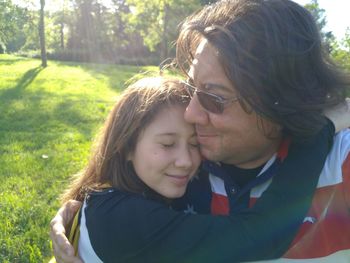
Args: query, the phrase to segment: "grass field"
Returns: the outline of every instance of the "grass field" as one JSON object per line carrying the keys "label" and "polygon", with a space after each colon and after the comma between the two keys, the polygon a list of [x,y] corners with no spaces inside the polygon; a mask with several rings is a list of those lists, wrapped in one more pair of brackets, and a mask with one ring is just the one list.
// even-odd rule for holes
{"label": "grass field", "polygon": [[26,59],[7,55],[0,55],[0,214],[0,262],[4,263],[47,262],[51,254],[49,235],[49,223],[59,206],[58,197],[67,184],[70,175],[80,170],[85,163],[89,154],[92,140],[102,123],[120,90],[124,87],[124,83],[137,72],[149,70],[158,70],[154,67],[145,67],[141,68],[124,66],[49,62],[48,68],[41,68],[39,60]]}

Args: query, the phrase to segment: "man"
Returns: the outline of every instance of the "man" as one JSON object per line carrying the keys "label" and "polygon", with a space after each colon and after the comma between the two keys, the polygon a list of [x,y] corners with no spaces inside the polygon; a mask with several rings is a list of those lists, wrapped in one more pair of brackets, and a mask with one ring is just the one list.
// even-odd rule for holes
{"label": "man", "polygon": [[[322,113],[327,107],[344,102],[345,92],[350,82],[327,61],[323,54],[318,30],[312,17],[306,10],[295,3],[287,0],[239,0],[235,1],[222,1],[206,7],[186,20],[182,25],[177,45],[177,55],[180,66],[187,72],[188,78],[186,85],[192,97],[184,118],[195,125],[202,155],[211,162],[204,162],[203,168],[209,175],[192,182],[185,197],[179,201],[177,208],[196,213],[210,213],[220,215],[232,214],[252,206],[262,193],[271,188],[271,181],[280,158],[288,153],[288,142],[302,143],[315,134],[324,126],[326,121]],[[334,137],[334,145],[320,174],[317,187],[309,212],[305,217],[304,222],[290,247],[283,257],[294,259],[313,259],[317,262],[349,262],[350,249],[350,132],[347,128]],[[58,247],[67,241],[54,234],[62,231],[61,217],[57,216],[52,222],[54,245]],[[295,185],[291,182],[285,182],[282,187],[291,188],[302,189],[302,185]],[[277,215],[283,220],[288,220],[283,214]],[[276,225],[271,225],[272,238]],[[58,215],[70,212],[65,210]]]}

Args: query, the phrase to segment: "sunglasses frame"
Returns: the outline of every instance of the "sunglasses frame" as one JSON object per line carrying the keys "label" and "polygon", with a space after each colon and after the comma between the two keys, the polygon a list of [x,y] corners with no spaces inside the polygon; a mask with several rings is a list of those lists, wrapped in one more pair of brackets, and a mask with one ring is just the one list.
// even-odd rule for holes
{"label": "sunglasses frame", "polygon": [[[224,110],[225,106],[226,106],[233,102],[239,101],[241,99],[238,97],[228,98],[224,98],[218,95],[209,92],[203,91],[185,81],[182,81],[186,89],[186,90],[191,98],[196,94],[198,98],[198,100],[201,106],[207,111],[216,114],[222,114]],[[209,100],[211,104],[215,106],[217,110],[213,110],[208,108],[204,102],[203,104],[203,97],[205,101],[206,100]],[[203,93],[205,97],[201,96]]]}

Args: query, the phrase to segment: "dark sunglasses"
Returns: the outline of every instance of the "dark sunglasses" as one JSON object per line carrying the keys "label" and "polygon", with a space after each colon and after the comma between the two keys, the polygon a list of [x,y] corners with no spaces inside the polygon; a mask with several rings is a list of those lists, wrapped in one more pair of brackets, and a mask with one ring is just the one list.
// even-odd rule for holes
{"label": "dark sunglasses", "polygon": [[220,114],[223,113],[225,106],[226,106],[233,102],[238,101],[239,101],[239,97],[229,98],[224,98],[218,95],[208,92],[202,91],[190,84],[184,81],[183,82],[183,83],[187,91],[191,98],[196,94],[199,102],[202,107],[209,112],[216,114]]}

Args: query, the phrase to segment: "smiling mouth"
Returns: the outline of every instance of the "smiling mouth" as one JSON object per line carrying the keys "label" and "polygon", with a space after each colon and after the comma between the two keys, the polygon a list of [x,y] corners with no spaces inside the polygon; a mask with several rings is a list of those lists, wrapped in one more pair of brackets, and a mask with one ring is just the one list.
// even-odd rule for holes
{"label": "smiling mouth", "polygon": [[196,127],[196,133],[198,137],[213,137],[218,135],[217,132],[216,132],[212,130],[203,129]]}
{"label": "smiling mouth", "polygon": [[213,139],[217,137],[217,135],[213,134],[197,134],[197,139],[199,144],[201,145],[205,145],[212,142]]}
{"label": "smiling mouth", "polygon": [[185,178],[189,178],[189,175],[176,175],[166,174],[166,176],[170,176],[169,177],[182,179]]}
{"label": "smiling mouth", "polygon": [[213,134],[197,134],[197,137],[205,137],[203,138],[208,137],[214,137],[217,135]]}
{"label": "smiling mouth", "polygon": [[187,184],[190,178],[190,176],[188,175],[174,175],[166,174],[166,176],[171,178],[176,184],[180,186],[183,185]]}

